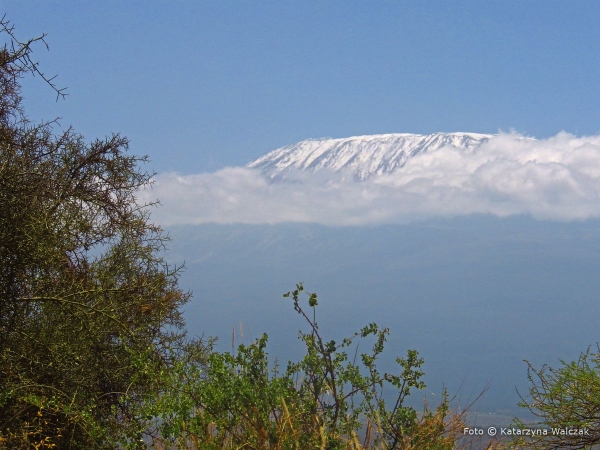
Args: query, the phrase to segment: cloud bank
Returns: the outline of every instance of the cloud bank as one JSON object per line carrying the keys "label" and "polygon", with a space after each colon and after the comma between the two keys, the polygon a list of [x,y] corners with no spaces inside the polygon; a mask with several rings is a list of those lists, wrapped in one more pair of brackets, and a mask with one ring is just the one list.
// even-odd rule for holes
{"label": "cloud bank", "polygon": [[160,200],[162,206],[152,211],[154,220],[164,225],[216,223],[273,224],[289,222],[315,223],[340,226],[391,223],[406,223],[433,217],[449,217],[479,213],[504,217],[514,215],[530,215],[540,220],[569,221],[600,217],[600,136],[577,137],[563,132],[549,139],[535,140],[515,134],[501,134],[469,151],[446,147],[410,158],[404,167],[392,173],[357,183],[349,174],[320,172],[313,173],[299,172],[288,174],[285,179],[275,182],[268,181],[258,170],[241,167],[229,167],[216,172],[187,175],[168,173],[156,176],[154,188],[140,192],[140,201]]}

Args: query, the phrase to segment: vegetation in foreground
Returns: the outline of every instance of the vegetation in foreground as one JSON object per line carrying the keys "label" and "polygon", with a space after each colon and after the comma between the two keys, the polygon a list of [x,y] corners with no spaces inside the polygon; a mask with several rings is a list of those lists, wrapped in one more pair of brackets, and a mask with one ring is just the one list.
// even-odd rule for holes
{"label": "vegetation in foreground", "polygon": [[[379,372],[376,363],[383,350],[389,330],[372,323],[339,343],[324,340],[315,318],[316,294],[307,294],[309,306],[313,313],[311,318],[299,302],[304,287],[300,283],[294,291],[285,295],[293,300],[294,309],[308,322],[309,332],[299,334],[307,349],[301,362],[287,364],[285,369],[270,365],[266,351],[267,335],[248,346],[240,345],[235,354],[211,352],[204,367],[182,365],[165,375],[164,384],[168,389],[142,405],[140,414],[149,418],[160,437],[152,442],[158,448],[202,448],[211,449],[234,448],[277,449],[354,449],[371,448],[394,449],[454,449],[463,430],[463,415],[450,414],[447,394],[433,411],[427,408],[420,414],[403,403],[411,391],[425,387],[421,379],[423,361],[415,350],[409,350],[405,358],[396,358],[400,368],[397,375]],[[370,337],[373,341],[371,351],[357,355],[357,341]],[[387,388],[396,394],[391,404],[387,404],[382,394]]]}
{"label": "vegetation in foreground", "polygon": [[[390,330],[371,324],[340,341],[328,340],[316,321],[317,294],[305,293],[302,284],[286,295],[309,329],[299,335],[306,348],[305,357],[282,368],[268,360],[266,334],[251,345],[240,345],[234,353],[218,353],[209,342],[187,338],[179,309],[190,297],[178,287],[178,269],[167,265],[160,255],[167,240],[160,228],[150,222],[146,205],[139,205],[134,194],[151,183],[151,175],[139,169],[145,160],[128,154],[128,139],[115,135],[88,143],[71,129],[62,132],[56,122],[32,124],[21,109],[20,79],[28,74],[39,75],[60,95],[64,95],[31,59],[32,46],[44,37],[20,43],[4,17],[0,29],[7,42],[0,51],[0,449],[55,448],[90,449],[96,448],[301,449],[442,449],[477,447],[478,443],[463,441],[464,414],[451,413],[446,392],[438,406],[419,413],[404,403],[411,393],[423,388],[422,360],[414,349],[398,360],[398,373],[382,373],[376,368]],[[598,354],[587,352],[577,363],[564,363],[559,370],[530,368],[531,390],[522,403],[538,414],[544,426],[589,427],[586,439],[568,436],[504,443],[508,447],[557,448],[588,448],[600,442],[600,371]],[[371,351],[358,354],[358,341],[371,340]]]}

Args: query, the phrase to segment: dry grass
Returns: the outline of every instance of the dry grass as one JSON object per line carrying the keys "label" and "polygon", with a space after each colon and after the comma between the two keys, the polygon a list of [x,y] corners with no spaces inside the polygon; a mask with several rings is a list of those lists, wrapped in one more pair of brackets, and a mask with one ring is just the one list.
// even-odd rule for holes
{"label": "dry grass", "polygon": [[[359,434],[352,432],[348,435],[340,435],[328,433],[317,416],[308,421],[304,413],[296,410],[282,399],[280,415],[273,419],[275,426],[275,433],[260,426],[259,421],[254,421],[252,411],[248,411],[246,425],[223,433],[218,430],[215,423],[211,423],[200,434],[191,429],[173,443],[162,439],[155,439],[150,448],[158,450],[188,449],[193,450],[209,449],[220,450],[240,449],[273,450],[312,450],[316,449],[363,450],[400,450],[457,449],[496,450],[512,448],[508,444],[495,440],[487,442],[478,437],[464,439],[463,431],[466,426],[467,411],[459,413],[447,412],[442,407],[430,412],[425,400],[424,409],[414,427],[393,446],[383,439],[382,425],[377,420],[367,422]],[[311,424],[308,428],[307,422]]]}

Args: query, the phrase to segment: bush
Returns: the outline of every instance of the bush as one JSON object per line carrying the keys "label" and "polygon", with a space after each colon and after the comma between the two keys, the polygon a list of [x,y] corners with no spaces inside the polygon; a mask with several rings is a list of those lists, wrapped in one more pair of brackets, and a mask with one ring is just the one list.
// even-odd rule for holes
{"label": "bush", "polygon": [[[160,397],[149,399],[141,412],[157,430],[154,445],[167,447],[217,449],[226,448],[281,449],[302,449],[325,448],[445,449],[455,448],[456,440],[462,430],[462,416],[449,414],[448,397],[444,392],[440,405],[433,411],[427,408],[420,414],[403,403],[412,391],[424,388],[421,368],[423,361],[415,350],[409,350],[405,358],[397,358],[399,374],[380,373],[376,364],[383,351],[389,330],[372,323],[339,343],[325,339],[316,321],[315,310],[318,302],[316,294],[307,294],[309,307],[313,312],[312,319],[301,305],[300,297],[305,289],[299,283],[295,290],[284,296],[292,299],[295,310],[303,317],[309,328],[308,332],[300,332],[300,338],[306,346],[306,354],[299,362],[289,363],[284,371],[276,364],[270,364],[266,350],[267,336],[263,336],[250,345],[240,345],[235,354],[212,352],[206,366],[182,363],[177,370],[166,374],[164,384],[170,386]],[[371,351],[350,359],[347,353],[361,340],[369,337],[374,340]],[[394,400],[389,406],[382,396],[385,385],[397,392]]]}
{"label": "bush", "polygon": [[[528,398],[523,397],[520,406],[527,408],[541,420],[536,425],[550,431],[548,435],[517,441],[519,445],[529,448],[558,449],[580,449],[600,445],[600,347],[597,347],[598,352],[591,352],[590,348],[575,361],[567,363],[561,360],[561,366],[556,369],[545,366],[537,370],[528,362],[528,377],[531,383]],[[559,431],[568,429],[582,431],[582,433],[567,434]]]}

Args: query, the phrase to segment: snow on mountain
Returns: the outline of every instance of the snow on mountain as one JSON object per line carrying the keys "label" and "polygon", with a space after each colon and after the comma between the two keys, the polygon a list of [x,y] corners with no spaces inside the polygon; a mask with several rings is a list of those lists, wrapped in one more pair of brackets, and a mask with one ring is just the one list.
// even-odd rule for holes
{"label": "snow on mountain", "polygon": [[260,169],[271,179],[279,178],[290,170],[315,171],[326,169],[337,172],[348,171],[358,180],[364,180],[372,176],[391,172],[403,166],[408,159],[418,154],[448,146],[466,150],[471,149],[490,139],[493,135],[473,133],[437,133],[425,135],[401,133],[403,134],[387,134],[360,136],[337,139],[326,138],[306,140],[274,150],[249,163],[247,167]]}

